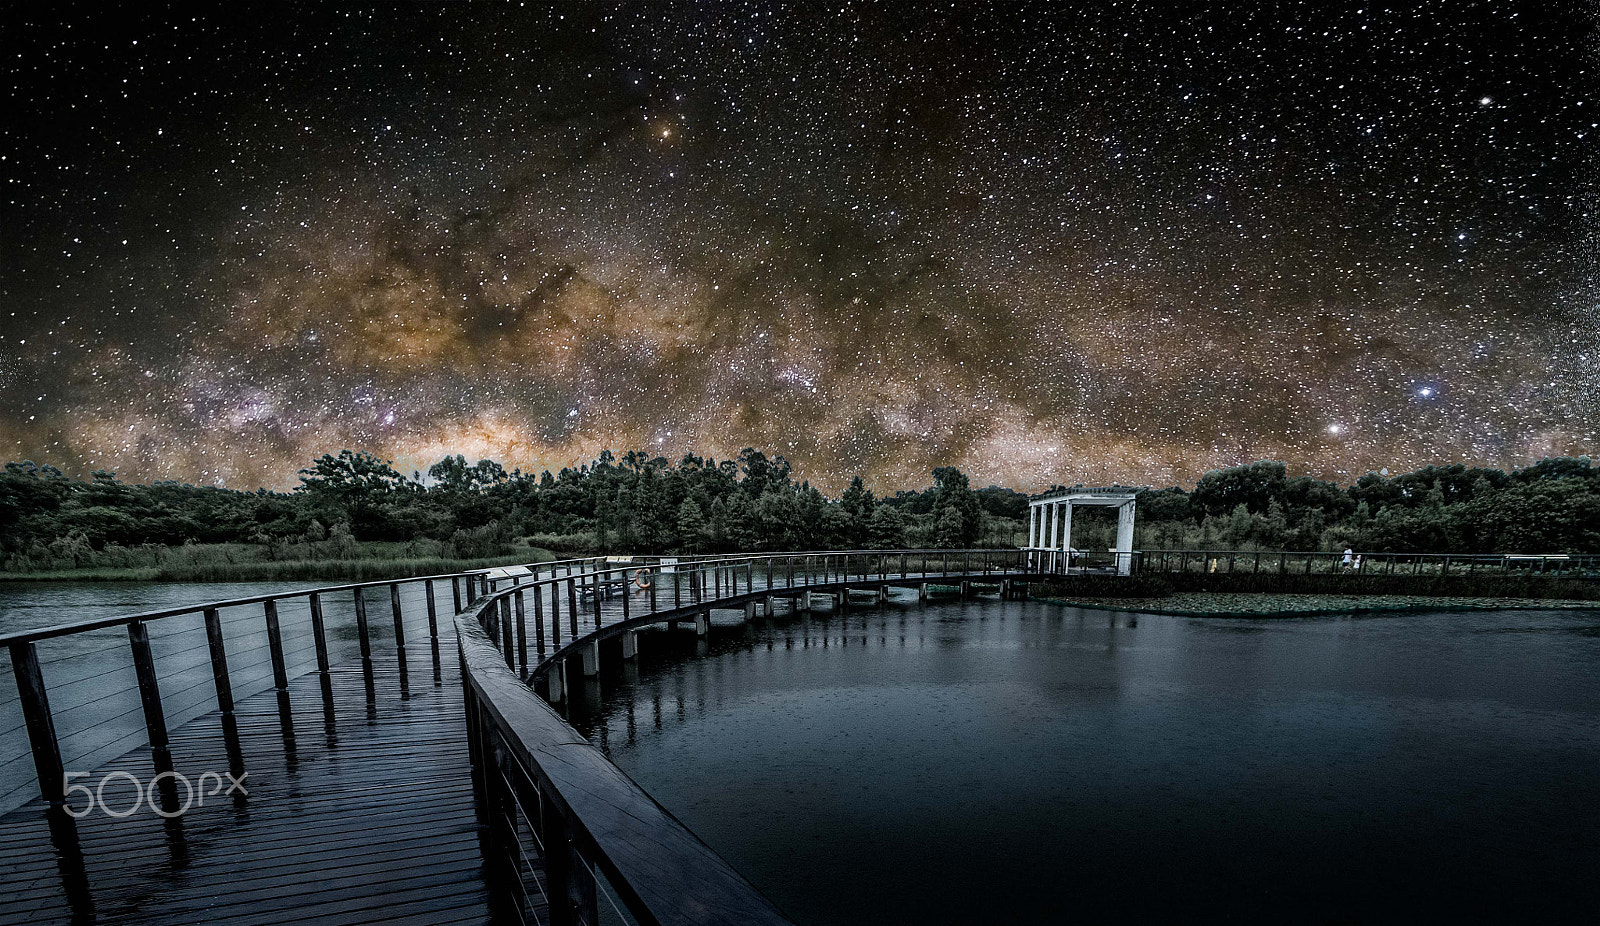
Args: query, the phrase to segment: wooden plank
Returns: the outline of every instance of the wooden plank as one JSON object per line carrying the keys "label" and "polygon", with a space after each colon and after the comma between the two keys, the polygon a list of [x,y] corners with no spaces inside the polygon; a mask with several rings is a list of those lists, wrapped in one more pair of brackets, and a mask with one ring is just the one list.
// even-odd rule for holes
{"label": "wooden plank", "polygon": [[[239,925],[288,923],[489,922],[491,907],[465,755],[460,687],[453,662],[445,662],[449,683],[415,692],[409,703],[397,700],[404,685],[398,666],[385,667],[372,678],[380,699],[365,712],[356,706],[366,698],[365,665],[346,665],[290,679],[287,687],[301,717],[320,718],[323,682],[349,707],[339,712],[328,736],[300,736],[293,760],[284,755],[276,688],[231,704],[239,742],[251,752],[250,797],[242,809],[218,796],[169,824],[146,809],[119,821],[96,813],[78,822],[78,843],[97,920],[154,924],[227,923]],[[39,801],[0,818],[0,859],[4,859],[0,924],[14,919],[30,926],[71,922],[72,912]],[[216,732],[216,712],[171,730],[168,738],[179,772],[226,768],[231,749]],[[151,752],[144,746],[104,765],[93,778],[118,768],[148,780]]]}

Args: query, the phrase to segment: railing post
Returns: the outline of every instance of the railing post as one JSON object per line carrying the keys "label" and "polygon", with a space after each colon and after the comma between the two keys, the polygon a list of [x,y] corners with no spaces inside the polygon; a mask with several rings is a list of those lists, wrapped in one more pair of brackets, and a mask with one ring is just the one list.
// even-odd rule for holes
{"label": "railing post", "polygon": [[263,604],[269,652],[273,675],[275,695],[278,707],[281,729],[285,739],[286,753],[293,753],[293,722],[284,652],[276,599],[268,599]]}
{"label": "railing post", "polygon": [[[576,889],[574,868],[583,866],[581,860],[577,860],[570,844],[566,823],[559,809],[541,787],[539,793],[539,841],[542,848],[551,926],[576,926],[585,913],[575,901],[581,897],[582,889]],[[595,923],[592,916],[583,921]]]}
{"label": "railing post", "polygon": [[170,749],[170,745],[147,628],[143,621],[131,621],[128,628],[133,660],[154,768],[157,775],[174,770]]}
{"label": "railing post", "polygon": [[218,609],[208,608],[203,611],[204,624],[207,636],[210,659],[213,671],[215,692],[219,710],[226,717],[232,716],[234,706]]}
{"label": "railing post", "polygon": [[482,716],[463,653],[461,660],[461,679],[466,732],[467,747],[474,798],[474,807],[480,823],[487,822],[487,798],[482,761]]}
{"label": "railing post", "polygon": [[536,644],[536,653],[538,660],[542,662],[545,654],[544,629],[544,618],[542,600],[542,589],[536,583],[533,587],[534,625]]}
{"label": "railing post", "polygon": [[558,646],[561,640],[560,619],[561,614],[560,601],[561,584],[559,580],[555,578],[557,569],[552,568],[552,580],[549,586],[549,590],[551,602],[550,620],[552,632],[552,639]]}
{"label": "railing post", "polygon": [[579,613],[577,601],[577,579],[569,575],[567,582],[569,609],[569,623],[572,639],[576,640],[580,634],[578,629]]}
{"label": "railing post", "polygon": [[519,587],[514,593],[514,604],[516,627],[516,635],[518,639],[519,677],[525,678],[528,670],[528,646],[524,594],[523,590]]}
{"label": "railing post", "polygon": [[397,654],[400,686],[402,700],[409,700],[408,664],[399,587],[398,581],[389,584],[394,635]]}
{"label": "railing post", "polygon": [[10,656],[32,751],[36,774],[42,797],[52,809],[59,809],[65,804],[65,775],[59,749],[59,745],[34,642],[19,641],[9,644]]}
{"label": "railing post", "polygon": [[462,610],[462,602],[460,576],[456,576],[451,578],[454,609],[454,613],[459,614]]}
{"label": "railing post", "polygon": [[216,697],[227,750],[234,771],[243,771],[243,760],[234,711],[234,705],[219,612],[214,608],[207,608],[203,613]]}
{"label": "railing post", "polygon": [[331,722],[334,712],[330,662],[320,596],[318,592],[311,592],[308,601],[312,625],[316,658],[325,716]]}
{"label": "railing post", "polygon": [[353,593],[354,606],[357,625],[360,655],[364,670],[370,677],[372,670],[372,664],[368,621],[363,587],[357,587]]}
{"label": "railing post", "polygon": [[440,687],[442,683],[442,674],[441,657],[439,645],[437,616],[434,584],[432,579],[427,579],[424,583],[431,652],[434,674],[435,687]]}
{"label": "railing post", "polygon": [[[288,682],[277,604],[275,599],[268,599],[263,604],[269,651],[275,690],[287,696]],[[130,624],[130,634],[134,628]]]}
{"label": "railing post", "polygon": [[500,626],[502,650],[507,667],[515,671],[516,667],[516,654],[514,648],[511,603],[509,596],[504,596],[490,606],[498,612],[498,619]]}

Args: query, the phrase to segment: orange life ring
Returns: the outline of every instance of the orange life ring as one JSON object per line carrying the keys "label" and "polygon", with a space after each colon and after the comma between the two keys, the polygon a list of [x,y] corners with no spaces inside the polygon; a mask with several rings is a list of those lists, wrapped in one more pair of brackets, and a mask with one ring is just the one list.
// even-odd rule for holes
{"label": "orange life ring", "polygon": [[638,568],[634,575],[634,584],[640,589],[648,589],[652,587],[653,583],[647,579],[651,572],[646,568]]}

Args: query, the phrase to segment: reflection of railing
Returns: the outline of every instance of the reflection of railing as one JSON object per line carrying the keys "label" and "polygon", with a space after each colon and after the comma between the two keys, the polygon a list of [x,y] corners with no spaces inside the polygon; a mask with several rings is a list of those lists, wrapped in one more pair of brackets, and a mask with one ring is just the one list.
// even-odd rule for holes
{"label": "reflection of railing", "polygon": [[[547,902],[553,923],[594,923],[604,908],[640,923],[786,923],[779,911],[585,740],[529,687],[532,681],[556,700],[569,701],[574,674],[598,675],[600,642],[622,637],[621,656],[625,661],[637,653],[636,628],[692,618],[703,633],[712,609],[744,608],[746,616],[786,596],[807,609],[814,594],[830,594],[842,609],[854,594],[869,593],[881,600],[892,587],[912,587],[925,597],[933,586],[961,593],[986,584],[1004,594],[1031,577],[1028,550],[977,550],[896,550],[710,557],[665,564],[645,560],[493,589],[473,613],[456,621],[475,781],[489,833],[491,887],[506,894],[524,916]],[[543,878],[536,877],[535,857],[543,861]],[[649,570],[649,583],[638,583],[640,569]],[[560,634],[564,606],[568,633]]]}
{"label": "reflection of railing", "polygon": [[1543,555],[1384,553],[1278,551],[1145,550],[1133,552],[1134,571],[1149,573],[1234,573],[1280,575],[1374,575],[1453,576],[1494,575],[1600,579],[1600,555]]}
{"label": "reflection of railing", "polygon": [[[439,586],[450,583],[447,617],[476,602],[488,588],[481,569],[470,573],[368,582],[256,596],[78,622],[0,635],[16,681],[16,700],[0,701],[0,715],[19,719],[0,731],[0,770],[10,769],[0,783],[0,806],[20,803],[28,784],[22,765],[31,753],[39,793],[54,807],[64,802],[66,762],[92,765],[146,742],[151,748],[154,775],[174,771],[167,729],[215,708],[221,713],[222,730],[236,775],[243,767],[233,710],[234,700],[256,690],[277,689],[283,724],[289,724],[287,679],[313,670],[320,673],[324,713],[330,717],[335,708],[329,668],[347,656],[361,658],[369,701],[376,697],[373,672],[374,641],[393,641],[403,698],[409,689],[407,640],[426,633],[437,680],[439,661]],[[387,588],[390,621],[368,622],[369,590]],[[594,559],[535,564],[533,569],[576,572],[594,568]],[[348,602],[333,598],[336,593],[349,593]],[[27,747],[17,739],[25,730]]]}

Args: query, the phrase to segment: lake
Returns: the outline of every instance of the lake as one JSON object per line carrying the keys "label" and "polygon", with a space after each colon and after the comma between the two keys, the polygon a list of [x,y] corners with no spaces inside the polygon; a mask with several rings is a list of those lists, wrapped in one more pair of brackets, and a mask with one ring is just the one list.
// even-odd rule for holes
{"label": "lake", "polygon": [[[692,634],[644,634],[640,667],[605,677],[595,711],[574,721],[626,771],[802,924],[1171,921],[1195,922],[1592,921],[1600,906],[1594,875],[1600,855],[1600,610],[1487,612],[1249,620],[1112,613],[1031,602],[973,601],[917,604],[715,627],[708,653],[698,656]],[[89,768],[144,740],[124,631],[114,629],[39,644],[68,767]],[[0,631],[300,588],[304,583],[197,584],[0,584]],[[170,724],[215,707],[198,615],[150,625]],[[6,657],[0,653],[0,798],[16,803],[33,795],[31,767]],[[260,605],[223,610],[235,689],[241,696],[271,685]],[[285,602],[281,616],[291,672],[312,668],[304,603]],[[324,600],[334,659],[357,654],[349,592]],[[402,586],[408,639],[427,633],[421,587]],[[369,592],[375,648],[388,639],[387,590]]]}
{"label": "lake", "polygon": [[1030,602],[987,601],[879,608],[830,619],[785,618],[722,630],[701,658],[682,634],[645,636],[640,669],[606,679],[600,708],[577,725],[639,783],[801,923],[1184,922],[1595,921],[1600,900],[1600,611],[1456,613],[1256,620],[1118,614]]}

